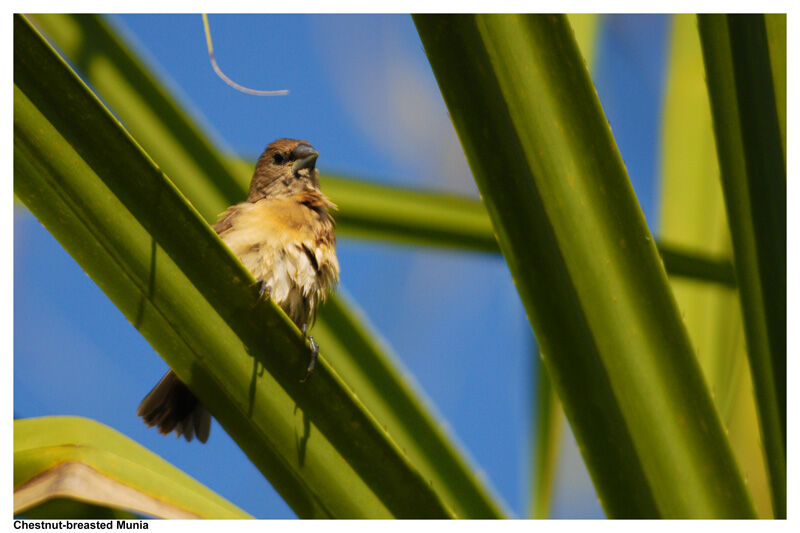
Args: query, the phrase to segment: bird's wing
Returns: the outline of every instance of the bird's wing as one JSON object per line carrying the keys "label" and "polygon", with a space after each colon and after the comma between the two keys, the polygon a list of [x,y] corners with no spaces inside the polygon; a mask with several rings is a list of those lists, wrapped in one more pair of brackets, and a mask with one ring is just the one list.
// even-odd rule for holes
{"label": "bird's wing", "polygon": [[237,215],[239,213],[241,204],[237,204],[228,208],[219,215],[219,219],[212,227],[219,235],[232,228],[234,219]]}

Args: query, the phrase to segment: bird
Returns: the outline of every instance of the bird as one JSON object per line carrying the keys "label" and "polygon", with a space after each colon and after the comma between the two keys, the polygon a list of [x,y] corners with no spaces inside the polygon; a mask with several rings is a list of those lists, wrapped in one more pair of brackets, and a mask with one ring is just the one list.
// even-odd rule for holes
{"label": "bird", "polygon": [[[308,141],[283,138],[269,144],[257,161],[251,181],[247,199],[226,209],[213,226],[214,230],[257,280],[259,302],[268,297],[282,309],[307,338],[311,349],[310,362],[301,383],[309,379],[315,367],[320,347],[308,333],[315,320],[318,307],[335,288],[339,281],[339,265],[336,252],[335,222],[331,213],[338,208],[320,190],[319,174],[316,163],[319,154]],[[149,427],[157,426],[159,432],[166,435],[173,432],[189,441],[195,437],[205,444],[210,434],[211,414],[207,409],[173,371],[169,370],[140,403],[136,412]]]}

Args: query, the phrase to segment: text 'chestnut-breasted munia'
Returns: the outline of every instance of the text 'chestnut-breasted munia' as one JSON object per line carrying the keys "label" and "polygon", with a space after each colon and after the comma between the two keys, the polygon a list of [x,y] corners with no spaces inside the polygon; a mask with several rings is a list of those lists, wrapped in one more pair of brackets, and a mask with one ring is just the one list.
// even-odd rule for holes
{"label": "text 'chestnut-breasted munia'", "polygon": [[[319,173],[315,166],[318,153],[308,142],[292,139],[279,139],[269,145],[257,162],[247,200],[228,208],[213,227],[222,239],[259,282],[262,299],[266,293],[305,334],[313,324],[318,306],[339,281],[339,266],[335,250],[334,220],[328,210],[337,209],[319,189]],[[211,417],[208,411],[171,369],[141,402],[136,413],[150,426],[157,426],[160,433],[167,434],[173,431],[191,441],[194,436],[205,443],[209,436]],[[311,375],[318,355],[318,346],[310,335],[311,358],[304,381]]]}

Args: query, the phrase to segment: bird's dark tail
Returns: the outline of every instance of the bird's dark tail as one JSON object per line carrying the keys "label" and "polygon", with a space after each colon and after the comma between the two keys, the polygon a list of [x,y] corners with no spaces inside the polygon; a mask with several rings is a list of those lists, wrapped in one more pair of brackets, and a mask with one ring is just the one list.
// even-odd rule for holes
{"label": "bird's dark tail", "polygon": [[196,434],[199,441],[205,443],[209,437],[211,416],[209,412],[184,383],[183,384],[171,369],[144,398],[137,409],[137,415],[142,417],[148,426],[157,426],[160,433],[169,434],[174,430],[178,436],[184,436],[187,441],[191,441]]}

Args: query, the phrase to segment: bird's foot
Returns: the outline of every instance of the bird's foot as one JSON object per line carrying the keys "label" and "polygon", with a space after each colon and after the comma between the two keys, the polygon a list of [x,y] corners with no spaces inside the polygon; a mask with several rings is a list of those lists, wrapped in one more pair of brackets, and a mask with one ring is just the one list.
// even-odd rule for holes
{"label": "bird's foot", "polygon": [[[311,376],[315,368],[317,361],[319,353],[319,346],[311,335],[307,336],[311,350],[311,356],[305,377],[300,380],[301,383],[305,383]],[[306,328],[304,325],[303,330],[303,334],[306,335]]]}

